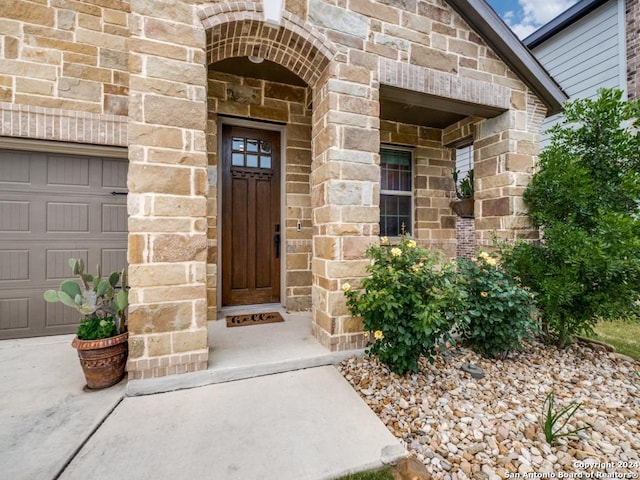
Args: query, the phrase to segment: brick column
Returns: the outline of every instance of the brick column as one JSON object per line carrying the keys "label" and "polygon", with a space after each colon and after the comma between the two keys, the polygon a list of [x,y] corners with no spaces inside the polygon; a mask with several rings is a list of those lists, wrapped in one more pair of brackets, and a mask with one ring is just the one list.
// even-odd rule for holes
{"label": "brick column", "polygon": [[522,196],[530,180],[539,149],[539,133],[546,109],[532,94],[513,94],[511,102],[512,109],[494,118],[484,120],[478,123],[474,145],[475,200],[475,226],[477,246],[491,246],[495,235],[502,240],[525,239],[537,239],[539,234],[530,221]]}
{"label": "brick column", "polygon": [[361,321],[350,317],[341,288],[345,282],[357,286],[361,278],[367,275],[366,267],[369,263],[364,254],[367,245],[378,241],[379,203],[379,146],[380,142],[378,88],[370,83],[370,71],[364,68],[333,63],[314,89],[313,130],[312,134],[313,158],[311,179],[313,219],[313,331],[317,339],[332,351],[364,347]]}
{"label": "brick column", "polygon": [[206,368],[208,356],[206,319],[206,259],[207,249],[206,228],[206,97],[205,34],[193,6],[178,2],[145,0],[132,2],[130,50],[129,169],[128,181],[130,306],[129,311],[130,350],[128,368],[130,378],[140,378],[186,372]]}

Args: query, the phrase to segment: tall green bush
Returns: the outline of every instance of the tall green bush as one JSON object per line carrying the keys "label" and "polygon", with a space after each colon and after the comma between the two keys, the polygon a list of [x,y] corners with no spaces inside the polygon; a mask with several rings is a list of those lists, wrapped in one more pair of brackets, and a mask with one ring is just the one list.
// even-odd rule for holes
{"label": "tall green bush", "polygon": [[637,313],[640,290],[640,146],[639,121],[640,101],[623,101],[621,91],[602,89],[597,99],[578,100],[565,105],[563,121],[552,129],[551,144],[541,153],[539,167],[524,195],[532,219],[542,232],[543,240],[538,243],[519,243],[512,247],[503,249],[503,258],[510,271],[535,292],[546,332],[561,346],[569,345],[573,336],[583,331],[589,331],[598,319],[611,319]]}
{"label": "tall green bush", "polygon": [[504,358],[509,353],[515,350],[522,350],[523,339],[532,338],[539,331],[534,316],[535,310],[533,296],[529,291],[522,287],[502,269],[495,257],[483,251],[475,261],[462,258],[458,259],[458,282],[463,294],[457,320],[457,330],[463,342],[486,357],[497,357]]}

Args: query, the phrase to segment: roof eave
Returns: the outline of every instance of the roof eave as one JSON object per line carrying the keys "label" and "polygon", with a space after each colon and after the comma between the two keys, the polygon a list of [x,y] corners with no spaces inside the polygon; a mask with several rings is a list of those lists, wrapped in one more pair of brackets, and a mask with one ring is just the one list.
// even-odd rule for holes
{"label": "roof eave", "polygon": [[539,98],[547,106],[547,115],[552,115],[561,111],[562,105],[568,98],[566,94],[513,32],[484,0],[446,0],[451,6],[501,58]]}

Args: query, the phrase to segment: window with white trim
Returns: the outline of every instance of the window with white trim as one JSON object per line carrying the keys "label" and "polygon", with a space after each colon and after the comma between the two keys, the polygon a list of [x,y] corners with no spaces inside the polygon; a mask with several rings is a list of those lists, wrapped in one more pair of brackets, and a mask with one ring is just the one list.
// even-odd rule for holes
{"label": "window with white trim", "polygon": [[456,168],[459,172],[459,178],[462,179],[468,174],[469,170],[474,168],[473,158],[474,160],[474,149],[473,144],[469,144],[462,147],[456,148]]}
{"label": "window with white trim", "polygon": [[412,152],[409,150],[382,148],[380,152],[381,181],[380,186],[380,236],[396,237],[404,233],[409,233],[413,232],[412,216],[413,206],[412,183]]}

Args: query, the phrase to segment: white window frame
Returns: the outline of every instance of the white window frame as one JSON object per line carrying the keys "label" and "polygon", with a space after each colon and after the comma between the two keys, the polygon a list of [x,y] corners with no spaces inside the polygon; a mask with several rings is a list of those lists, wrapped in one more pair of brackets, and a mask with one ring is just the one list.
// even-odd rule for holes
{"label": "white window frame", "polygon": [[[397,196],[403,196],[410,197],[409,225],[407,227],[407,234],[414,236],[414,219],[415,215],[414,188],[415,177],[414,148],[400,146],[387,144],[382,144],[380,148],[380,165],[381,175],[382,175],[382,165],[383,161],[382,152],[384,150],[399,151],[408,152],[410,155],[410,163],[411,171],[410,173],[411,183],[409,191],[382,189],[382,176],[380,178],[380,196],[384,195]],[[395,236],[388,236],[389,239],[396,240],[401,237],[397,235]],[[379,235],[384,236],[381,231]],[[380,213],[380,218],[382,218],[382,213]]]}

